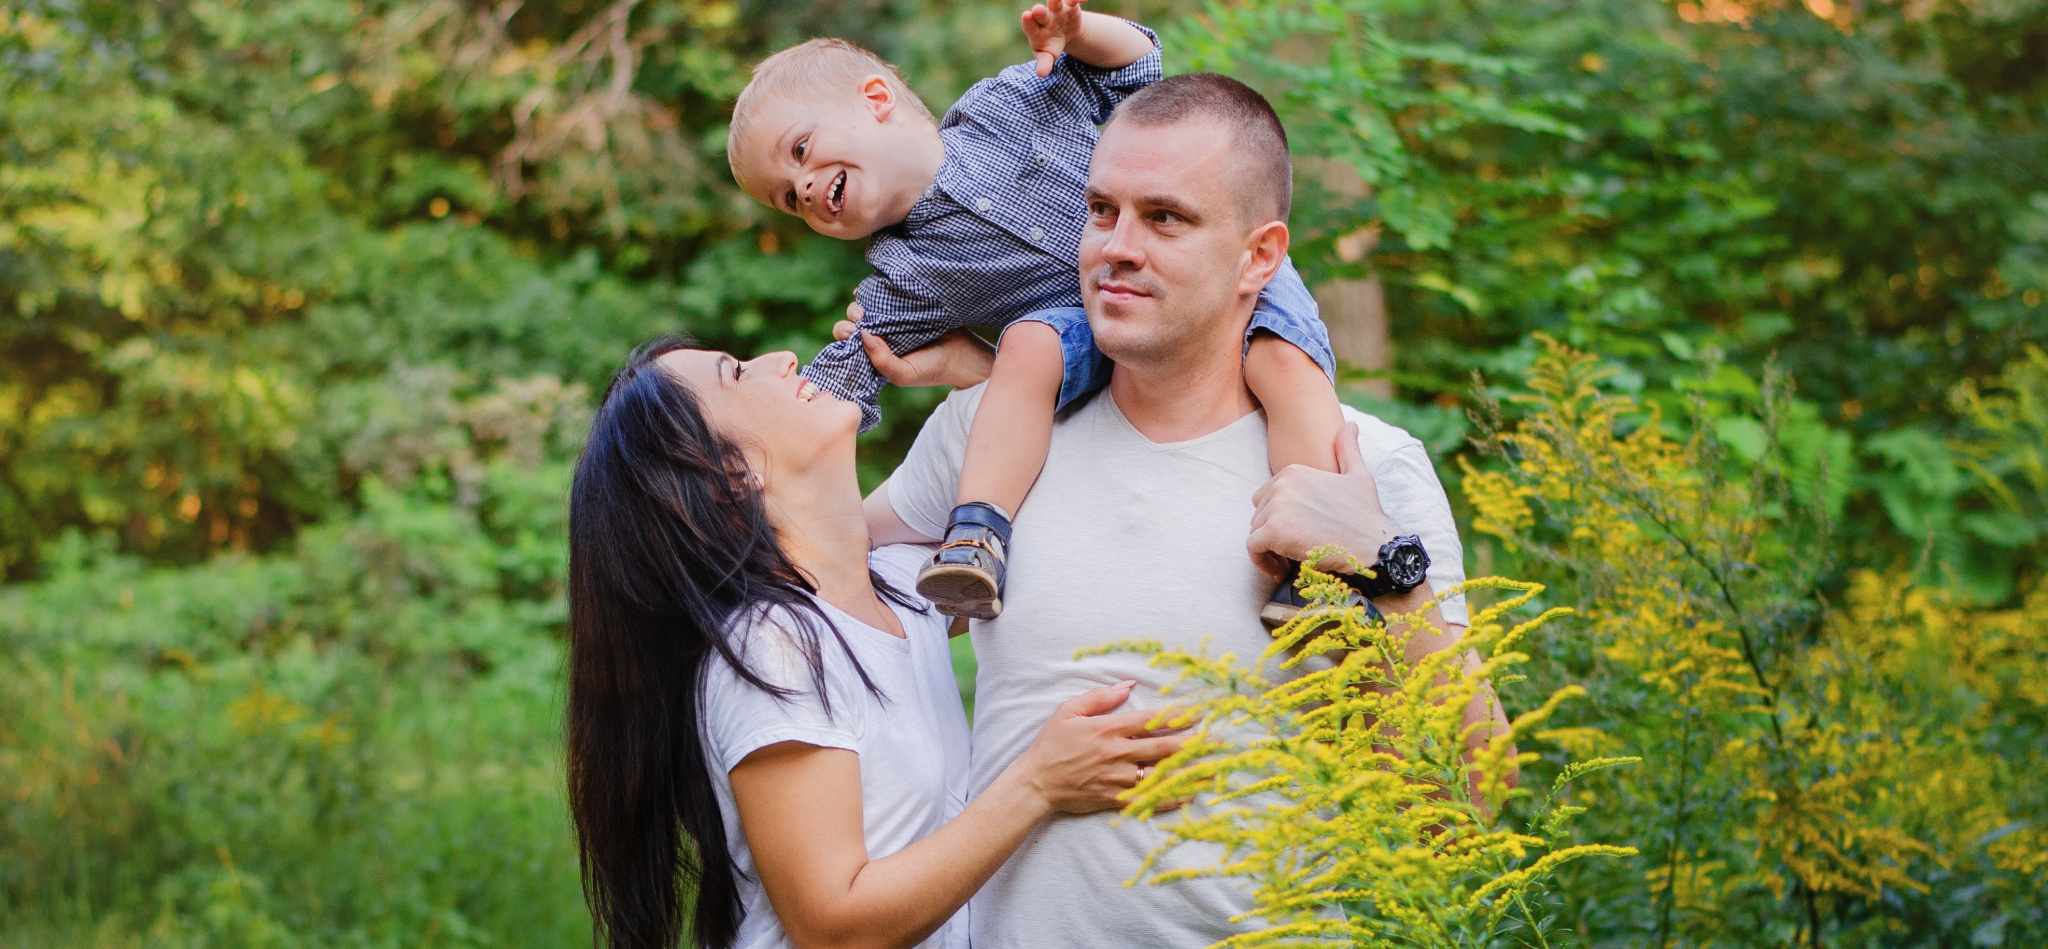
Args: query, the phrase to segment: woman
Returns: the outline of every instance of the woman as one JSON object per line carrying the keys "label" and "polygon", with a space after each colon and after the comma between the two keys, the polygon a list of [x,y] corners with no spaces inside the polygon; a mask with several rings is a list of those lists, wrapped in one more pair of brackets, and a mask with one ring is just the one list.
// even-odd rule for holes
{"label": "woman", "polygon": [[966,804],[967,727],[948,668],[944,617],[906,593],[922,560],[918,548],[870,549],[853,460],[858,409],[808,385],[788,352],[744,362],[664,338],[635,352],[606,395],[578,468],[571,498],[569,788],[586,886],[600,940],[617,949],[669,949],[678,942],[687,890],[695,892],[690,933],[699,947],[889,947],[966,945],[963,905],[1046,815],[1107,809],[1180,739],[1146,732],[1147,711],[1106,714],[1129,695],[1130,681],[1090,691],[1055,709],[1031,749]]}

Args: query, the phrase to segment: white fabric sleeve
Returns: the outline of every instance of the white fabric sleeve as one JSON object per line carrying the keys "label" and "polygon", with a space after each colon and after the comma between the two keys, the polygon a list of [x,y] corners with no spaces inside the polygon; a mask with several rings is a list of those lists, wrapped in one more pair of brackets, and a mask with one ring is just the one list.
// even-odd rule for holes
{"label": "white fabric sleeve", "polygon": [[[1432,587],[1439,594],[1465,581],[1462,545],[1448,497],[1422,444],[1411,441],[1385,454],[1372,468],[1384,512],[1406,532],[1420,536],[1431,562],[1426,575]],[[1443,620],[1448,624],[1467,625],[1470,617],[1463,594],[1444,601],[1440,606]]]}
{"label": "white fabric sleeve", "polygon": [[835,674],[833,658],[838,647],[819,618],[820,648],[826,664],[825,684],[832,701],[828,713],[804,655],[787,626],[787,617],[758,619],[742,636],[742,660],[756,676],[792,694],[776,696],[743,679],[720,655],[707,658],[702,699],[705,704],[705,734],[712,759],[728,773],[756,750],[778,743],[793,741],[817,746],[857,751],[862,702],[843,688]]}
{"label": "white fabric sleeve", "polygon": [[870,555],[870,564],[873,569],[901,592],[915,596],[915,582],[918,574],[932,556],[936,545],[910,544],[893,544],[876,549]]}
{"label": "white fabric sleeve", "polygon": [[955,392],[937,407],[925,423],[901,465],[887,478],[888,496],[892,508],[908,527],[927,537],[943,538],[958,495],[958,486],[968,434],[987,383]]}

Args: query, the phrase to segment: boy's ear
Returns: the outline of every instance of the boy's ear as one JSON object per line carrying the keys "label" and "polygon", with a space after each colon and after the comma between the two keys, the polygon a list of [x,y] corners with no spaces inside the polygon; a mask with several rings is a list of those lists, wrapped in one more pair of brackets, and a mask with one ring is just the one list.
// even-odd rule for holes
{"label": "boy's ear", "polygon": [[1280,268],[1288,253],[1291,237],[1287,223],[1275,220],[1255,228],[1247,235],[1245,241],[1246,261],[1238,292],[1242,294],[1255,294],[1260,292]]}
{"label": "boy's ear", "polygon": [[893,111],[896,101],[893,87],[885,77],[878,75],[871,75],[861,81],[859,89],[863,102],[877,122],[885,122]]}

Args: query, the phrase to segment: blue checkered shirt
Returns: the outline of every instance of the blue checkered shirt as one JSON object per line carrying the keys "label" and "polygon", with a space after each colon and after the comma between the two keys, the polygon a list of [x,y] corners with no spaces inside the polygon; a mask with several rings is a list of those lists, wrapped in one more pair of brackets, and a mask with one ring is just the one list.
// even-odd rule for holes
{"label": "blue checkered shirt", "polygon": [[[1153,50],[1121,69],[1098,69],[1063,54],[1048,77],[1038,77],[1033,62],[1012,66],[970,88],[943,117],[939,130],[947,152],[933,183],[901,223],[875,233],[866,257],[875,271],[858,285],[854,295],[864,311],[862,330],[879,333],[899,355],[919,348],[962,326],[1005,326],[1019,317],[1044,308],[1081,305],[1078,284],[1078,247],[1086,219],[1085,190],[1100,127],[1123,98],[1162,78],[1164,66],[1155,33]],[[802,373],[816,385],[861,406],[863,432],[880,421],[876,398],[884,381],[864,354],[859,335],[828,345]]]}

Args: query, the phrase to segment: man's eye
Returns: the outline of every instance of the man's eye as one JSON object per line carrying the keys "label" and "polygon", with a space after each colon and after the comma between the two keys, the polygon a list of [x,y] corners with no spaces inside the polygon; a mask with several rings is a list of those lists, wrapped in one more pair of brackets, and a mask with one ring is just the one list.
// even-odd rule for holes
{"label": "man's eye", "polygon": [[1165,224],[1170,224],[1177,223],[1182,220],[1180,216],[1172,212],[1164,211],[1159,211],[1153,213],[1153,219],[1156,223]]}

